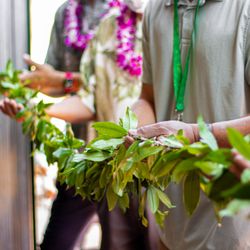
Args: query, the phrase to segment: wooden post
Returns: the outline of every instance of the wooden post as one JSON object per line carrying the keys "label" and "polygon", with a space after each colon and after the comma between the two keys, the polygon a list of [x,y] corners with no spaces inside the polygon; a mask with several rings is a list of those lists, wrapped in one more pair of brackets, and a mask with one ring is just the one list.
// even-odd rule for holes
{"label": "wooden post", "polygon": [[[21,126],[11,119],[0,114],[0,249],[9,250],[30,250],[34,249],[33,222],[32,187],[32,171],[30,153],[30,143],[28,139],[22,135]],[[8,59],[12,59],[16,68],[24,68],[22,57],[23,53],[28,52],[28,8],[27,0],[0,0],[0,71],[3,70]]]}

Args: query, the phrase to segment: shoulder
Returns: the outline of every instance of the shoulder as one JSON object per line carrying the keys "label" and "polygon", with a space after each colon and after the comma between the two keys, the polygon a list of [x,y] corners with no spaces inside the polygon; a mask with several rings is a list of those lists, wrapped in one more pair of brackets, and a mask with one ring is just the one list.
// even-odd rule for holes
{"label": "shoulder", "polygon": [[105,15],[99,24],[99,25],[96,32],[96,36],[97,40],[108,40],[112,39],[115,33],[116,29],[116,24],[117,26],[116,20],[119,15],[119,13],[117,9],[112,9],[109,13]]}
{"label": "shoulder", "polygon": [[144,22],[147,23],[153,22],[159,18],[164,11],[166,7],[166,0],[151,0],[149,1],[144,13]]}
{"label": "shoulder", "polygon": [[59,23],[61,24],[63,22],[64,18],[64,14],[68,4],[67,1],[63,3],[57,10],[55,14],[55,23]]}

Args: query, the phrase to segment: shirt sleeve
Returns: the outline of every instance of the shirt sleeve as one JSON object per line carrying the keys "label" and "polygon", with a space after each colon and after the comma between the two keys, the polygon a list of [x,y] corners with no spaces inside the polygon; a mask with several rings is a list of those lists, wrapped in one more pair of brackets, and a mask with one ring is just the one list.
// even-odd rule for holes
{"label": "shirt sleeve", "polygon": [[250,17],[248,17],[247,24],[247,28],[245,34],[244,39],[245,47],[244,45],[245,53],[245,79],[248,85],[249,84],[250,86]]}
{"label": "shirt sleeve", "polygon": [[143,58],[143,74],[142,79],[143,83],[151,84],[153,83],[152,76],[151,60],[150,53],[150,48],[149,29],[149,19],[150,5],[149,3],[144,13],[143,24],[143,36],[142,40]]}
{"label": "shirt sleeve", "polygon": [[63,15],[65,7],[65,4],[58,9],[56,13],[54,22],[51,33],[49,45],[45,61],[45,63],[49,64],[55,68],[56,69],[60,69],[60,66],[63,59],[62,54],[64,53],[64,49],[62,46],[63,41],[62,40],[63,24],[62,26],[63,20]]}
{"label": "shirt sleeve", "polygon": [[95,39],[93,39],[89,44],[82,57],[81,60],[80,68],[81,78],[83,82],[82,88],[76,93],[80,96],[83,103],[85,105],[94,113],[96,112],[95,107],[95,88],[96,84],[95,69],[94,61],[95,57]]}

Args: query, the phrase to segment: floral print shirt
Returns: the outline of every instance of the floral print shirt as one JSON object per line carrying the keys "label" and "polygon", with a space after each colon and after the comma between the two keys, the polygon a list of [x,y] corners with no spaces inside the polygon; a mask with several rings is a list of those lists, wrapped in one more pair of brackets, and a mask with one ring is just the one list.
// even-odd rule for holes
{"label": "floral print shirt", "polygon": [[[119,14],[119,10],[113,8],[107,16],[102,20],[98,28],[95,38],[91,41],[82,58],[80,68],[82,78],[84,85],[82,89],[78,93],[81,97],[84,104],[89,107],[92,111],[96,113],[97,119],[99,121],[118,121],[120,117],[123,117],[127,107],[132,105],[136,101],[139,96],[141,88],[141,79],[130,75],[118,67],[116,63],[116,56],[117,38],[116,40],[117,24],[116,19]],[[142,54],[142,36],[141,21],[138,17],[137,22],[137,30],[135,42],[135,49],[137,53]]]}

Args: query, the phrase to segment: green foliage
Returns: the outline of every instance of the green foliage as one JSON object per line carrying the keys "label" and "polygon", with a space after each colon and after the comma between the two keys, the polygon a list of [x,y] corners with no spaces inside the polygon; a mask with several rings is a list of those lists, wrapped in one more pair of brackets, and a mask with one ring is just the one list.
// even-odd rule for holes
{"label": "green foliage", "polygon": [[[8,62],[5,72],[0,73],[0,92],[24,105],[24,109],[18,113],[17,118],[24,118],[23,127],[24,133],[28,133],[34,143],[36,149],[44,152],[47,158],[48,163],[58,163],[58,180],[63,183],[75,188],[77,194],[85,198],[97,201],[107,199],[109,211],[118,206],[124,211],[129,207],[130,197],[135,196],[139,201],[139,212],[143,225],[147,226],[148,222],[145,216],[145,209],[147,205],[155,215],[157,222],[162,226],[166,215],[175,207],[165,192],[171,182],[178,183],[183,186],[183,201],[188,214],[192,215],[198,205],[201,190],[214,202],[216,207],[223,209],[219,215],[224,216],[230,216],[236,213],[242,208],[250,205],[250,170],[245,170],[240,181],[227,170],[232,163],[231,149],[219,149],[216,140],[200,116],[198,120],[201,141],[191,144],[188,139],[184,137],[183,131],[179,131],[177,135],[163,136],[151,139],[136,138],[133,144],[128,149],[123,145],[129,130],[137,127],[138,122],[134,113],[128,108],[124,118],[120,119],[119,125],[111,122],[98,122],[93,125],[99,136],[86,146],[83,141],[75,138],[70,125],[66,125],[66,131],[62,132],[51,123],[44,110],[51,104],[46,104],[42,101],[35,105],[30,105],[30,100],[36,96],[37,92],[25,87],[18,79],[19,71],[14,70],[12,63]],[[250,136],[244,137],[238,132],[232,129],[228,129],[229,141],[236,150],[247,159],[250,159]]]}
{"label": "green foliage", "polygon": [[227,129],[228,133],[228,137],[229,141],[234,148],[247,159],[250,160],[250,145],[238,131],[232,128],[229,128]]}
{"label": "green foliage", "polygon": [[216,140],[213,135],[208,129],[206,125],[201,117],[198,117],[198,124],[200,135],[201,141],[208,145],[212,150],[217,150],[218,148],[218,146]]}
{"label": "green foliage", "polygon": [[200,182],[198,173],[195,171],[190,171],[186,176],[184,182],[184,186],[183,197],[185,206],[187,211],[189,215],[192,215],[198,205],[199,201],[200,193]]}

